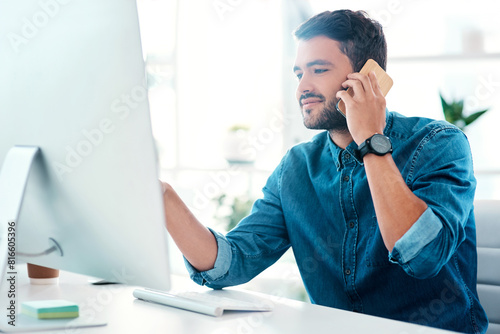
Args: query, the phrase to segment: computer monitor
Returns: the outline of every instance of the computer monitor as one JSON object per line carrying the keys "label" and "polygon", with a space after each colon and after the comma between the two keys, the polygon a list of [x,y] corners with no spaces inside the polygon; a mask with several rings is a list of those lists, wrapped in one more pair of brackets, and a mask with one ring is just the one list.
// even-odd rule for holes
{"label": "computer monitor", "polygon": [[[16,263],[26,262],[88,275],[112,281],[164,290],[170,287],[167,241],[157,155],[152,134],[136,4],[135,0],[2,0],[0,4],[0,154],[1,177],[0,202],[3,256],[8,245],[16,247]],[[17,145],[40,148],[31,164],[19,156],[6,157],[10,150]],[[7,244],[6,231],[9,222],[15,224],[15,242]],[[23,166],[29,170],[25,191],[21,174]],[[24,200],[16,222],[16,200],[20,196]],[[32,256],[54,246],[56,251],[49,254]],[[4,257],[0,262],[5,266],[6,261]]]}

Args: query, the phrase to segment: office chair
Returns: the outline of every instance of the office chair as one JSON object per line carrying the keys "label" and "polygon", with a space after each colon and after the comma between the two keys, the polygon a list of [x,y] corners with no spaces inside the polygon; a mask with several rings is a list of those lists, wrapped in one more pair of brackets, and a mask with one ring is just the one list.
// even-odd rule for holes
{"label": "office chair", "polygon": [[477,288],[480,301],[486,312],[490,322],[487,334],[500,334],[500,200],[476,200],[474,204],[475,206],[475,213],[477,236],[478,268],[478,273]]}

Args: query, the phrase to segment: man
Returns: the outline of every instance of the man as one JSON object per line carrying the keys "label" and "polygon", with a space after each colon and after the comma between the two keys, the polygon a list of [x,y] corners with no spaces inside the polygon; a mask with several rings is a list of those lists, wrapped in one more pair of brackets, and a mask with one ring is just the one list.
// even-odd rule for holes
{"label": "man", "polygon": [[[321,13],[297,28],[298,49],[294,71],[298,79],[297,97],[306,128],[327,130],[306,143],[300,144],[289,150],[263,188],[263,198],[256,201],[251,214],[225,236],[206,228],[197,221],[170,186],[164,183],[167,228],[188,262],[187,266],[194,281],[215,288],[245,283],[276,261],[291,246],[311,302],[337,308],[468,333],[484,333],[487,327],[487,319],[478,299],[476,289],[476,253],[473,202],[476,182],[473,174],[471,153],[466,137],[460,130],[445,122],[405,116],[386,111],[386,103],[374,74],[363,75],[358,72],[367,59],[373,58],[385,69],[386,59],[386,42],[380,25],[366,17],[363,12],[341,11]],[[334,108],[340,98],[346,103],[346,118]],[[355,91],[352,98],[344,89],[349,87]]]}

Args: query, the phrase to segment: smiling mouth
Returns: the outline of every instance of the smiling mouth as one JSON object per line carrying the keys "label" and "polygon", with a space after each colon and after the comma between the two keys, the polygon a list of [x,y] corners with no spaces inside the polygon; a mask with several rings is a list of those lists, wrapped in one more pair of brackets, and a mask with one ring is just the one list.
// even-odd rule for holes
{"label": "smiling mouth", "polygon": [[307,110],[323,102],[323,100],[321,99],[313,98],[315,99],[310,98],[309,99],[305,99],[301,101],[302,108],[303,110]]}
{"label": "smiling mouth", "polygon": [[312,102],[309,102],[303,103],[303,106],[309,106],[317,104],[323,102],[321,101],[316,101]]}
{"label": "smiling mouth", "polygon": [[324,100],[316,97],[313,98],[308,98],[302,99],[300,103],[303,105],[301,106],[311,106],[316,104],[324,102],[322,101]]}

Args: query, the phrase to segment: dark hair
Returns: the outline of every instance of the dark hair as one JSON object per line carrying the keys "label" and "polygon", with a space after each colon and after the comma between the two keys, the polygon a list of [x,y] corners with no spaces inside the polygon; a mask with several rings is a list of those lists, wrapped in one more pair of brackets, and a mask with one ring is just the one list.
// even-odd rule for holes
{"label": "dark hair", "polygon": [[297,28],[294,33],[295,37],[300,40],[308,40],[321,35],[340,42],[340,49],[350,60],[354,72],[358,72],[369,58],[374,59],[382,68],[386,69],[387,53],[387,47],[382,27],[377,21],[370,19],[364,11],[338,10],[333,12],[328,11],[318,14],[312,17]]}

